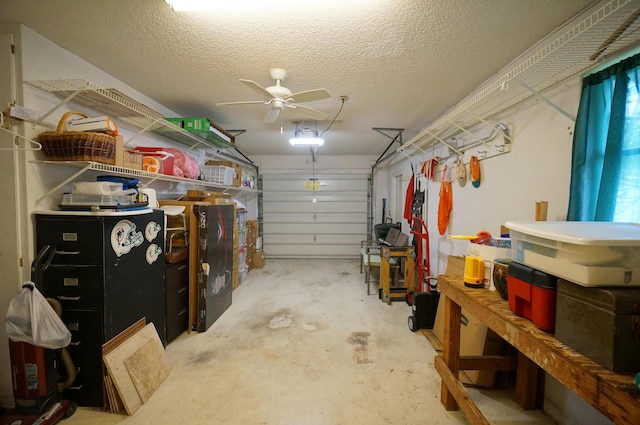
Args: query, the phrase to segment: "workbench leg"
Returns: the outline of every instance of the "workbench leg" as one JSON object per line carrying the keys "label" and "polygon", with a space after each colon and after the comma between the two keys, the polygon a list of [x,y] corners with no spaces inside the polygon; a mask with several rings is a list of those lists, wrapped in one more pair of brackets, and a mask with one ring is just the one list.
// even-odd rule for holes
{"label": "workbench leg", "polygon": [[539,388],[540,381],[540,370],[539,366],[525,355],[518,351],[517,369],[516,374],[516,400],[521,407],[526,410],[541,409],[542,405]]}
{"label": "workbench leg", "polygon": [[390,294],[390,264],[389,262],[388,251],[382,249],[380,253],[381,258],[380,267],[380,271],[379,284],[381,289],[382,301],[385,302],[385,297]]}
{"label": "workbench leg", "polygon": [[[460,346],[461,314],[461,307],[454,303],[449,297],[444,296],[444,325],[442,357],[447,367],[457,380],[459,374]],[[452,393],[448,389],[443,380],[441,388],[441,401],[447,411],[457,410],[457,404]]]}
{"label": "workbench leg", "polygon": [[407,289],[407,293],[417,292],[416,291],[415,261],[411,258],[410,253],[406,257],[404,278],[405,282],[405,286]]}

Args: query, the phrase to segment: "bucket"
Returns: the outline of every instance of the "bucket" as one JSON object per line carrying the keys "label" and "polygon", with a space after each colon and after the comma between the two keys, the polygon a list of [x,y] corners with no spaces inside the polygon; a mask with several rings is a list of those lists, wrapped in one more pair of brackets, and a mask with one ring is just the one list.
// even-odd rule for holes
{"label": "bucket", "polygon": [[374,225],[374,230],[376,238],[376,240],[385,239],[390,229],[393,228],[400,230],[401,226],[400,223],[382,223]]}

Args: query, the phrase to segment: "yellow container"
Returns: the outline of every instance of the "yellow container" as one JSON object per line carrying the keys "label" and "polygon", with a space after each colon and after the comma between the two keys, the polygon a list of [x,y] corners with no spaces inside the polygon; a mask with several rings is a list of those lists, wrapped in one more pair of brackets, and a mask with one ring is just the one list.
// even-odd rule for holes
{"label": "yellow container", "polygon": [[464,280],[465,286],[474,287],[481,288],[479,287],[484,287],[484,261],[481,257],[475,256],[466,256],[465,261]]}

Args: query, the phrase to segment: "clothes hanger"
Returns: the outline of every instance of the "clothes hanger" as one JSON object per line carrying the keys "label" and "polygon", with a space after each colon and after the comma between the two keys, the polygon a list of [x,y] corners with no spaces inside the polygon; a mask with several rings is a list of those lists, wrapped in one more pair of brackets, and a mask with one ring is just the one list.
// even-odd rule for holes
{"label": "clothes hanger", "polygon": [[15,133],[7,128],[8,124],[9,123],[5,123],[4,117],[4,113],[0,110],[0,129],[18,138],[25,140],[35,147],[31,148],[26,147],[24,148],[19,148],[14,147],[10,148],[4,148],[0,147],[0,150],[14,150],[35,151],[42,150],[42,145],[38,142],[26,137],[20,135]]}

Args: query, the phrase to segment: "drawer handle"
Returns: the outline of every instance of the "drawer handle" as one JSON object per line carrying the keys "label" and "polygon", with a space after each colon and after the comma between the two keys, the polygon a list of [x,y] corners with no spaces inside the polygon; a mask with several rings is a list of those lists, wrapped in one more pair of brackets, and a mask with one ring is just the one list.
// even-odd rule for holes
{"label": "drawer handle", "polygon": [[187,289],[187,287],[183,287],[179,289],[178,294],[183,294]]}
{"label": "drawer handle", "polygon": [[75,386],[71,386],[66,389],[73,390],[81,390],[82,388],[82,383],[81,385]]}
{"label": "drawer handle", "polygon": [[178,267],[178,271],[182,271],[186,269],[189,266],[187,265],[182,265]]}
{"label": "drawer handle", "polygon": [[187,311],[188,310],[184,309],[183,310],[182,309],[178,315],[178,317],[182,317],[182,316],[186,315]]}
{"label": "drawer handle", "polygon": [[56,251],[56,254],[65,255],[76,255],[80,254],[80,251]]}
{"label": "drawer handle", "polygon": [[80,345],[81,341],[72,341],[68,344],[71,346],[76,346]]}
{"label": "drawer handle", "polygon": [[81,296],[69,297],[71,296],[58,296],[57,298],[62,301],[79,301],[81,298]]}

